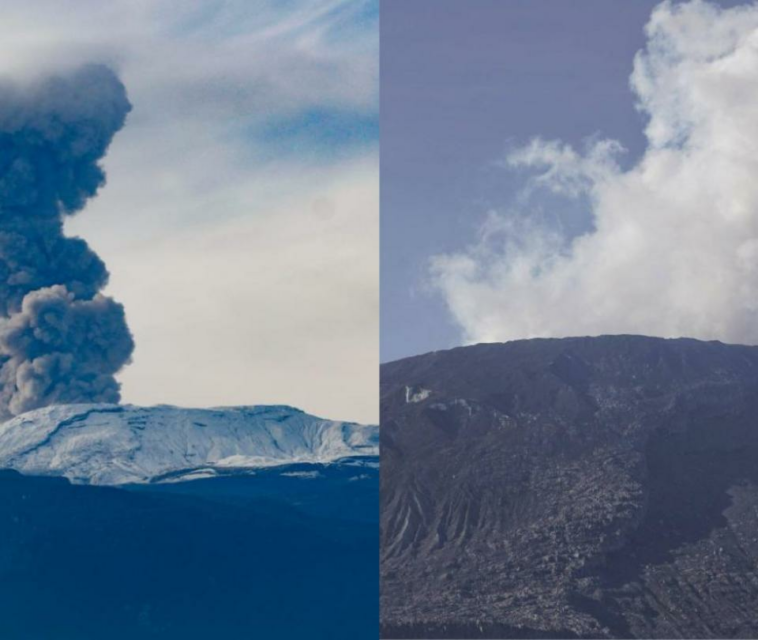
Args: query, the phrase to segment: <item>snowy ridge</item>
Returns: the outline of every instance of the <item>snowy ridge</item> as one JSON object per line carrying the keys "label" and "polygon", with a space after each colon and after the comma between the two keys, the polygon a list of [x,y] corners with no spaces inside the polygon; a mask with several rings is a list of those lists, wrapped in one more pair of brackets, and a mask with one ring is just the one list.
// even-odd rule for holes
{"label": "snowy ridge", "polygon": [[378,455],[378,427],[324,420],[287,406],[259,406],[201,409],[186,409],[170,406],[143,407],[105,404],[80,404],[47,407],[20,415],[0,425],[0,468],[13,469],[25,474],[63,476],[76,483],[106,485],[153,482],[171,479],[209,476],[223,470],[255,468],[306,462],[327,463],[350,457]]}

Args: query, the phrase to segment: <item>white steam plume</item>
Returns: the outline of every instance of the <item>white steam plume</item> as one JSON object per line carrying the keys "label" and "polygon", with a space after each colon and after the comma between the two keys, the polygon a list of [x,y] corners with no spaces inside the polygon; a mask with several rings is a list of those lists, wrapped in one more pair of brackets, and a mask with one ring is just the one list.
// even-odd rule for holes
{"label": "white steam plume", "polygon": [[656,8],[646,28],[647,46],[636,56],[631,82],[640,109],[648,116],[646,151],[634,166],[624,171],[617,162],[622,145],[610,140],[593,141],[583,153],[561,143],[537,139],[507,157],[508,165],[534,171],[529,193],[548,193],[573,202],[588,202],[592,228],[573,237],[561,231],[559,225],[534,222],[516,214],[491,213],[481,228],[478,242],[460,253],[437,256],[432,260],[432,277],[469,342],[510,340],[523,337],[623,333],[691,337],[758,344],[758,4],[725,10],[700,0],[682,4],[663,3]]}

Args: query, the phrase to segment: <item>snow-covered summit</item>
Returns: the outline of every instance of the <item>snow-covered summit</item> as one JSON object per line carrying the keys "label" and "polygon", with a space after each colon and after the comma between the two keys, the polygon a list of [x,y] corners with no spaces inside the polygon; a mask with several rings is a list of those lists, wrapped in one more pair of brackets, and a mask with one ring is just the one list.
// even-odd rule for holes
{"label": "snow-covered summit", "polygon": [[326,463],[349,457],[378,455],[378,427],[324,420],[287,406],[259,406],[201,409],[186,409],[170,406],[143,407],[106,404],[79,404],[47,407],[20,415],[0,425],[0,468],[13,469],[25,474],[63,476],[75,483],[109,485],[152,482],[172,478],[214,473],[223,470],[265,467],[303,462]]}

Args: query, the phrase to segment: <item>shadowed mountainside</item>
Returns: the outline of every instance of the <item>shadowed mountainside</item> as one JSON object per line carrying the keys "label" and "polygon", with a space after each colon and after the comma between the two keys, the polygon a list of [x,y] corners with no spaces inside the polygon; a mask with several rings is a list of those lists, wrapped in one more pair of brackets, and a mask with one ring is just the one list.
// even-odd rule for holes
{"label": "shadowed mountainside", "polygon": [[193,481],[114,488],[71,484],[64,478],[20,476],[16,471],[0,471],[0,636],[5,640],[135,640],[197,640],[211,638],[262,638],[336,640],[377,637],[378,631],[377,551],[378,547],[378,459],[372,458],[340,464],[299,464]]}
{"label": "shadowed mountainside", "polygon": [[682,339],[669,340],[632,336],[604,336],[477,345],[405,359],[382,366],[381,574],[382,635],[386,638],[571,638],[758,638],[758,352],[758,348]]}

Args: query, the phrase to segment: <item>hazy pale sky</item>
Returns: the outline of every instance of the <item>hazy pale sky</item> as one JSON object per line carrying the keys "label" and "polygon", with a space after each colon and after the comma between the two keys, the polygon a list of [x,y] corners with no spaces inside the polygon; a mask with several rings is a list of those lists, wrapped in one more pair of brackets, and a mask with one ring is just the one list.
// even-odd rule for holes
{"label": "hazy pale sky", "polygon": [[133,362],[121,375],[124,401],[139,404],[168,403],[189,406],[284,403],[334,419],[378,420],[378,9],[376,1],[115,0],[111,2],[36,0],[0,6],[0,75],[24,80],[89,62],[107,63],[119,73],[134,106],[124,129],[117,134],[104,163],[109,182],[85,210],[67,224],[68,233],[83,236],[106,263],[112,276],[107,293],[123,303],[137,344]]}
{"label": "hazy pale sky", "polygon": [[[754,72],[749,66],[756,10],[751,2],[745,10],[722,13],[719,8],[745,4],[737,1],[674,3],[661,6],[645,31],[658,2],[646,0],[632,2],[531,0],[461,2],[457,0],[385,0],[382,4],[381,66],[382,192],[382,360],[388,360],[463,343],[545,335],[629,332],[747,340],[752,316],[750,282],[758,280],[730,258],[740,250],[746,257],[752,250],[740,243],[754,238],[756,206],[740,228],[723,222],[739,218],[740,207],[753,207],[751,177],[738,185],[716,181],[746,150],[736,146],[709,158],[715,140],[704,133],[717,122],[724,141],[752,132]],[[660,141],[647,124],[664,122],[672,106],[662,101],[667,91],[679,105],[695,104],[704,96],[726,96],[722,102],[704,101],[703,113],[683,113],[684,127],[697,132],[677,154],[670,152],[682,139]],[[687,205],[656,199],[666,194],[690,190],[694,200]],[[659,166],[665,156],[681,163],[678,183]],[[685,241],[676,230],[687,226],[688,214],[702,219]],[[647,67],[634,58],[647,47]],[[667,45],[673,45],[679,58],[666,57]],[[617,243],[627,230],[637,239]],[[731,198],[735,185],[745,197]]]}

